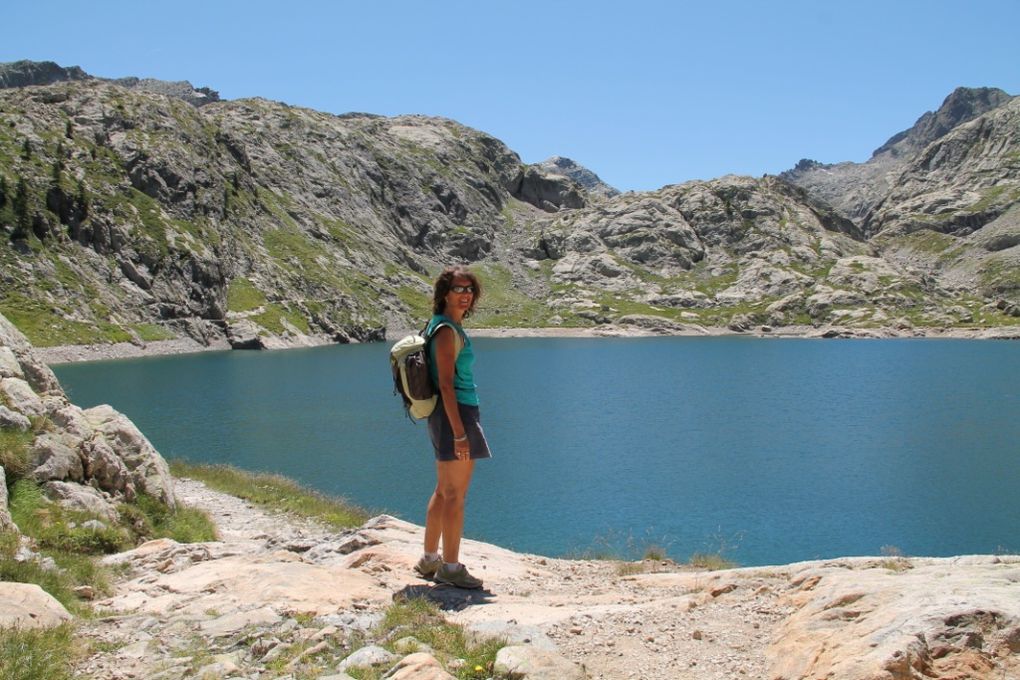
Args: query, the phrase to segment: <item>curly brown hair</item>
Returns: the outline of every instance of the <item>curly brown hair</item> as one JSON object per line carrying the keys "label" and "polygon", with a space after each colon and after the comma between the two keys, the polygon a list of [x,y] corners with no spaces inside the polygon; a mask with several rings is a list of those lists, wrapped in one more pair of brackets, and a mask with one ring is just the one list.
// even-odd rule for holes
{"label": "curly brown hair", "polygon": [[464,315],[466,318],[473,311],[482,294],[482,287],[479,278],[465,266],[461,265],[447,267],[440,273],[434,284],[433,309],[433,314],[443,314],[446,306],[446,296],[450,292],[454,278],[464,278],[470,280],[474,290],[471,305]]}

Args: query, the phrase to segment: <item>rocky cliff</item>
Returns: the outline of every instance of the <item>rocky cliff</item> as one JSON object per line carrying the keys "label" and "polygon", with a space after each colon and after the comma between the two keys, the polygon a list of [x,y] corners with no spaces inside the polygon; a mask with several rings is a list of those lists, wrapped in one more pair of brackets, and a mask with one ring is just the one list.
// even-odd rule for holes
{"label": "rocky cliff", "polygon": [[1017,229],[1010,210],[1017,202],[1015,106],[994,92],[936,115],[878,155],[897,159],[898,172],[879,201],[869,188],[866,215],[848,214],[833,197],[800,177],[727,177],[639,193],[615,194],[592,173],[563,158],[530,167],[497,139],[449,120],[416,116],[332,115],[259,99],[203,102],[92,78],[0,89],[0,260],[0,309],[39,346],[191,338],[205,344],[227,340],[234,347],[266,347],[382,339],[388,329],[412,327],[427,313],[431,278],[445,262],[471,262],[487,283],[487,300],[475,321],[483,327],[627,325],[659,333],[715,325],[741,330],[790,325],[851,328],[857,333],[926,332],[932,328],[1015,326],[1020,312],[1016,275]]}

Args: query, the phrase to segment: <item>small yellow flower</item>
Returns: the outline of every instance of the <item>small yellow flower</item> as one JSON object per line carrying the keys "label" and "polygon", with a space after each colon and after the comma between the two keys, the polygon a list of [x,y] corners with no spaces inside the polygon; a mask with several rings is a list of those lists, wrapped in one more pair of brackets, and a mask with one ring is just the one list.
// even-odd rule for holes
{"label": "small yellow flower", "polygon": [[476,665],[474,669],[474,672],[479,673],[484,672],[484,668],[482,666],[478,665]]}

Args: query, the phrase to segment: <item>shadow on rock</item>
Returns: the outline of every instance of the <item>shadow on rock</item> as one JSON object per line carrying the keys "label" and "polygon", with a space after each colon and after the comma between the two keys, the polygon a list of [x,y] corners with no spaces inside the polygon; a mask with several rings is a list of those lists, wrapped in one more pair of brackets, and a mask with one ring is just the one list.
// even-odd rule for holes
{"label": "shadow on rock", "polygon": [[437,584],[433,585],[408,585],[393,594],[394,601],[417,599],[427,599],[438,604],[441,609],[447,611],[460,611],[470,606],[475,605],[487,604],[494,595],[486,589],[468,590],[445,584]]}

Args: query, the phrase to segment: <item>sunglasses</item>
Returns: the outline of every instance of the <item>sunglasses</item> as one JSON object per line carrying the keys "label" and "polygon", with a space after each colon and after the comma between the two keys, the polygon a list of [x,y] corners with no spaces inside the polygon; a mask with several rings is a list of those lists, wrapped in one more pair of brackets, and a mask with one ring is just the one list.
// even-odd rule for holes
{"label": "sunglasses", "polygon": [[454,293],[460,294],[469,293],[473,294],[475,291],[474,287],[470,285],[466,286],[457,285],[453,285],[450,290]]}

